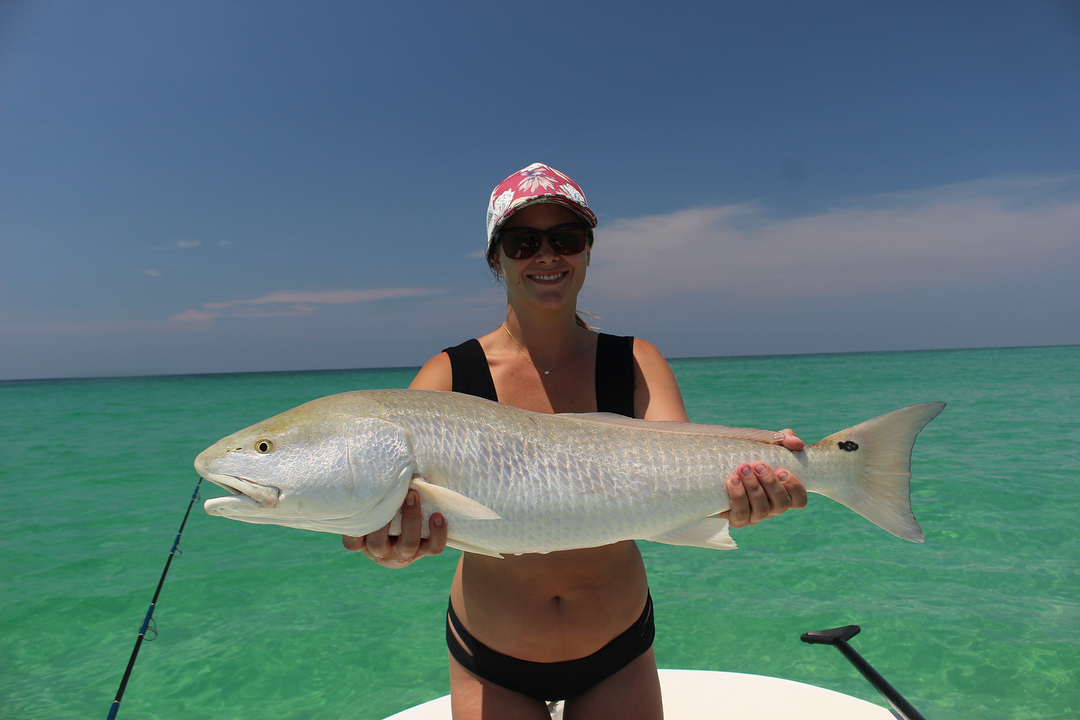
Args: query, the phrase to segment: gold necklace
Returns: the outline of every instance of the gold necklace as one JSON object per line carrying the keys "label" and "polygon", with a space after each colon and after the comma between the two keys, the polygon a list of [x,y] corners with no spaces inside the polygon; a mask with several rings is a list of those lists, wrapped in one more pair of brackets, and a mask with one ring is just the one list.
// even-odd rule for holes
{"label": "gold necklace", "polygon": [[546,376],[550,374],[553,369],[563,360],[573,347],[573,342],[568,348],[549,369],[545,371],[541,371],[525,353],[523,349],[504,322],[501,327],[503,328],[516,347],[520,355],[532,366],[539,372]]}

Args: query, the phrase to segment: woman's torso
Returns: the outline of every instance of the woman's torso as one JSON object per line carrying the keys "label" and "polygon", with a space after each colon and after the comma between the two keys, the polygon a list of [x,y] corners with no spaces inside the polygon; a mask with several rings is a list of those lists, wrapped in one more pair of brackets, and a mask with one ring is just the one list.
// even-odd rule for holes
{"label": "woman's torso", "polygon": [[[595,548],[494,558],[466,553],[461,557],[451,591],[451,601],[465,626],[476,639],[496,651],[525,660],[551,662],[583,657],[598,650],[632,624],[643,610],[648,592],[644,565],[636,544],[629,541]],[[601,410],[633,414],[634,379],[632,339],[583,335],[581,347],[543,377],[540,372],[524,372],[518,359],[495,350],[491,334],[469,349],[454,353],[454,389],[538,412],[591,412]],[[598,359],[597,343],[603,343]]]}

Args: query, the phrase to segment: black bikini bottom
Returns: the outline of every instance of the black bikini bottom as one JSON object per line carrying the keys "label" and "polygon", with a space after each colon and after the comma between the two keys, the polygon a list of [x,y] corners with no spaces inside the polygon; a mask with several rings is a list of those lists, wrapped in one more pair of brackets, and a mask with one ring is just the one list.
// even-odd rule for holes
{"label": "black bikini bottom", "polygon": [[[545,663],[522,660],[494,651],[474,638],[462,625],[451,604],[448,609],[446,635],[447,644],[451,655],[461,666],[474,675],[508,689],[539,700],[547,701],[564,700],[580,694],[624,668],[652,646],[655,632],[651,595],[649,595],[642,613],[638,620],[625,631],[595,653],[582,658],[559,662]],[[454,632],[462,639],[459,644]]]}

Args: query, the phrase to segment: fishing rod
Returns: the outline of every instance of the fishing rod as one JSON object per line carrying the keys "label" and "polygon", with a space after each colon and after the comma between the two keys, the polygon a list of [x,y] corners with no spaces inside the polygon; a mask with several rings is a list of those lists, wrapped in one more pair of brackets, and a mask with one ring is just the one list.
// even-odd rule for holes
{"label": "fishing rod", "polygon": [[145,635],[150,624],[155,607],[173,558],[176,554],[180,539],[192,507],[194,503],[199,497],[200,486],[203,478],[200,476],[177,534],[152,600],[142,625],[126,669],[106,720],[113,720],[116,715]]}
{"label": "fishing rod", "polygon": [[861,628],[857,624],[820,631],[804,633],[801,637],[801,641],[812,644],[828,644],[836,647],[889,703],[902,720],[926,720],[924,716],[920,713],[873,668],[847,641],[860,632]]}

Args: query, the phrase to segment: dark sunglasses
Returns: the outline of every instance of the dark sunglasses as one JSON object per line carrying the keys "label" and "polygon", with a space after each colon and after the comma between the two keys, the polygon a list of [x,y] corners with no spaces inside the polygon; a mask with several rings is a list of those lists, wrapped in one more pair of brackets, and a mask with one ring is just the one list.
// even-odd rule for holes
{"label": "dark sunglasses", "polygon": [[581,223],[564,223],[542,231],[529,227],[515,227],[500,231],[497,236],[507,256],[514,259],[526,259],[532,257],[539,251],[543,238],[547,237],[554,252],[559,255],[575,255],[585,250],[590,233]]}

